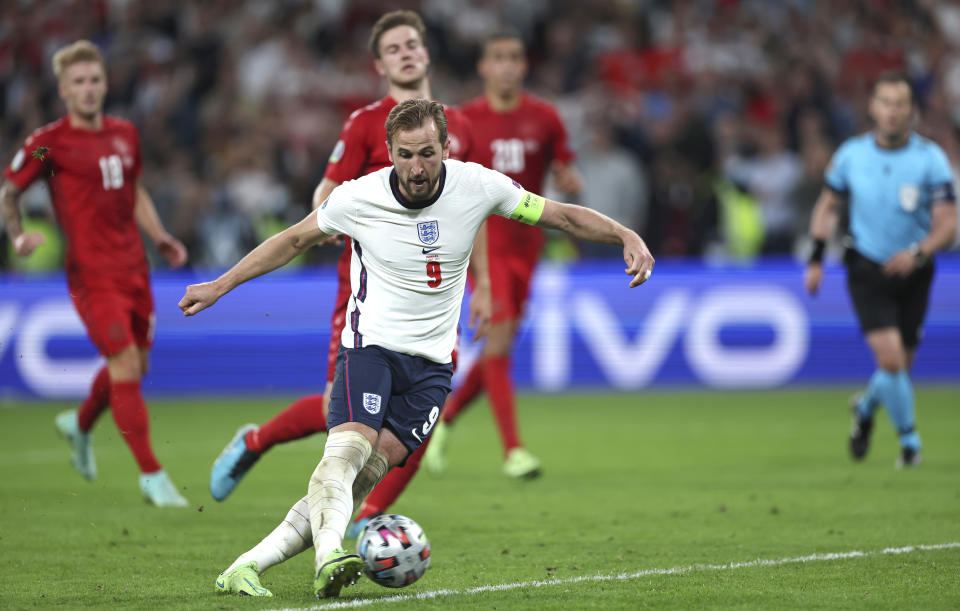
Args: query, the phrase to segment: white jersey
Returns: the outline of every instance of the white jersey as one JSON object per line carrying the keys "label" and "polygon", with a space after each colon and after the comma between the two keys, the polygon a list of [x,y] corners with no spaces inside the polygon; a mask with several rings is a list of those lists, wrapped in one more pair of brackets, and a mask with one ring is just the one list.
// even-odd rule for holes
{"label": "white jersey", "polygon": [[318,228],[328,235],[345,234],[353,239],[351,270],[352,293],[341,338],[342,346],[353,348],[375,345],[402,353],[422,357],[438,363],[449,363],[457,338],[457,327],[466,281],[468,264],[476,234],[490,213],[529,222],[523,215],[523,208],[542,203],[542,199],[527,192],[509,177],[474,163],[445,160],[436,195],[424,203],[410,203],[400,193],[393,168],[389,167],[337,186],[318,211]]}

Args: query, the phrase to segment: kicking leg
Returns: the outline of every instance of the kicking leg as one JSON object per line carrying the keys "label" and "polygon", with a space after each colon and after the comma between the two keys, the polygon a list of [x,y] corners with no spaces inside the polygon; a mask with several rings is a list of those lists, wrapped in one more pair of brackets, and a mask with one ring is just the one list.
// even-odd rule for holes
{"label": "kicking leg", "polygon": [[436,429],[433,435],[425,440],[419,448],[408,457],[406,463],[401,467],[392,469],[380,483],[368,491],[369,495],[355,496],[355,504],[362,502],[359,513],[351,523],[347,531],[347,537],[358,537],[371,518],[387,511],[403,492],[418,470],[422,459],[426,454],[436,434]]}
{"label": "kicking leg", "polygon": [[293,505],[281,523],[254,547],[241,555],[216,579],[216,587],[219,592],[233,592],[239,594],[255,596],[272,596],[272,593],[261,585],[259,578],[267,569],[283,562],[309,548],[312,544],[312,537],[308,515],[307,497],[303,497]]}

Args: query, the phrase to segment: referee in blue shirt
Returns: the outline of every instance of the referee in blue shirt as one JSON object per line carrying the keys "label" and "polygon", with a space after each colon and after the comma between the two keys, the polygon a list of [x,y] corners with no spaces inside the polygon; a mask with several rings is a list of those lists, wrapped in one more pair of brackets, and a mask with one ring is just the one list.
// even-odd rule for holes
{"label": "referee in blue shirt", "polygon": [[805,274],[805,289],[815,295],[822,281],[822,260],[826,241],[836,227],[839,205],[844,197],[849,201],[849,240],[845,258],[848,289],[863,332],[878,364],[865,392],[854,399],[854,422],[849,443],[853,459],[862,459],[867,452],[875,409],[882,403],[899,435],[901,451],[896,467],[913,466],[920,462],[921,440],[915,429],[913,388],[908,373],[919,342],[934,271],[932,254],[949,246],[956,235],[957,216],[951,168],[943,151],[937,144],[911,131],[914,109],[911,85],[904,75],[888,73],[877,81],[868,108],[875,125],[874,131],[848,139],[836,152],[825,174],[825,185],[813,210],[810,231],[814,246]]}

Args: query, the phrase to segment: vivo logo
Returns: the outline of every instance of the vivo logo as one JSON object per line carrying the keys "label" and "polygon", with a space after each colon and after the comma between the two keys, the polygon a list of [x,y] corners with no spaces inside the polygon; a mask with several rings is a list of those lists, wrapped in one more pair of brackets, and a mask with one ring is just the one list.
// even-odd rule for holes
{"label": "vivo logo", "polygon": [[[725,285],[696,293],[686,288],[671,289],[660,294],[636,331],[623,329],[605,298],[593,290],[569,290],[566,276],[561,270],[545,269],[538,278],[539,308],[530,319],[533,346],[534,382],[542,390],[560,390],[569,384],[571,356],[570,341],[573,331],[580,335],[609,382],[616,388],[626,390],[644,388],[655,378],[675,343],[682,340],[685,358],[692,371],[706,385],[716,387],[772,387],[789,381],[802,365],[808,353],[809,324],[806,312],[796,297],[780,287],[765,285]],[[724,346],[719,337],[724,327],[743,324],[768,326],[773,331],[773,342],[762,346]]]}
{"label": "vivo logo", "polygon": [[56,337],[72,336],[87,338],[86,331],[70,301],[62,298],[39,302],[26,309],[16,303],[0,301],[0,362],[10,358],[25,384],[39,395],[50,397],[74,397],[86,394],[95,373],[103,364],[103,359],[98,356],[82,359],[51,358],[47,350],[48,341]]}
{"label": "vivo logo", "polygon": [[[525,322],[530,343],[533,383],[538,390],[559,391],[571,386],[572,340],[575,333],[580,337],[609,384],[618,389],[633,390],[645,387],[655,379],[674,346],[681,341],[685,360],[692,373],[705,385],[720,388],[760,388],[773,387],[790,381],[804,363],[809,350],[809,319],[799,299],[785,289],[771,285],[725,285],[698,291],[687,288],[674,288],[661,292],[643,318],[638,329],[624,329],[607,298],[596,290],[571,288],[564,270],[546,267],[537,276],[536,301]],[[723,328],[743,325],[768,327],[772,334],[772,341],[762,346],[727,346],[720,341]],[[472,350],[464,359],[476,357]]]}

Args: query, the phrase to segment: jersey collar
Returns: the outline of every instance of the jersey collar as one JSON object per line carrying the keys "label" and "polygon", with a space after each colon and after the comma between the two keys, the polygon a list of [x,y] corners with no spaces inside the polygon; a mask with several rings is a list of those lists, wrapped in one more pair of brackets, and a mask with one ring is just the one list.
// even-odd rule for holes
{"label": "jersey collar", "polygon": [[445,164],[442,164],[437,189],[434,195],[428,200],[421,202],[410,202],[402,193],[399,187],[398,176],[395,169],[391,169],[389,180],[392,193],[397,202],[407,209],[423,209],[435,203],[442,194],[445,184],[446,168]]}

